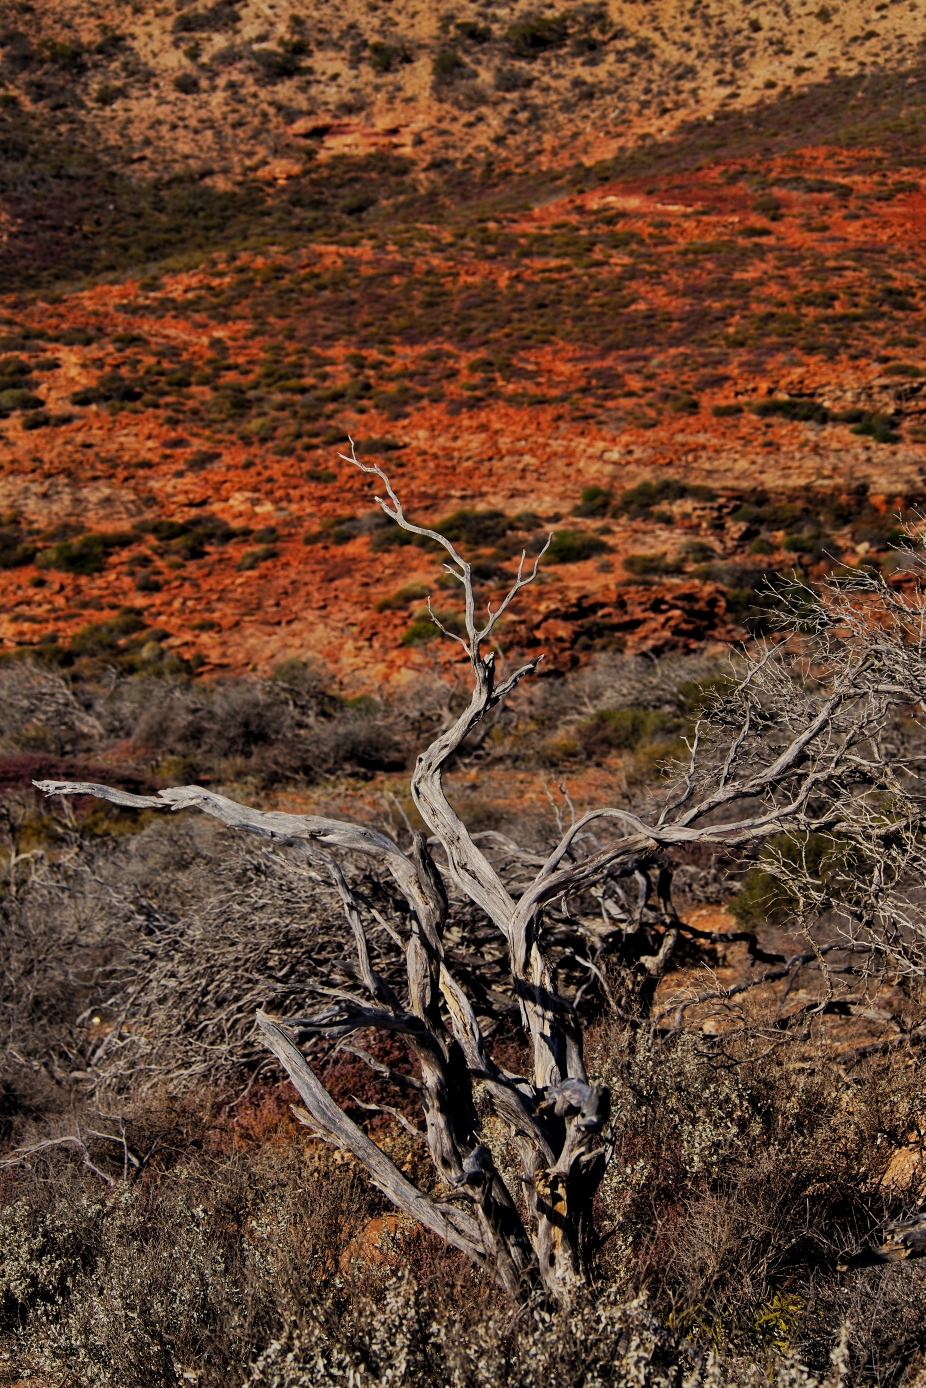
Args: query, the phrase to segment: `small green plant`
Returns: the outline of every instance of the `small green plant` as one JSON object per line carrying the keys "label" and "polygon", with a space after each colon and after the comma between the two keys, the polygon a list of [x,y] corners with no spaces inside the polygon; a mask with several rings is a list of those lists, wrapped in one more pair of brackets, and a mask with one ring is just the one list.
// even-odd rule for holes
{"label": "small green plant", "polygon": [[682,710],[687,716],[695,718],[705,711],[710,709],[733,689],[735,682],[731,676],[724,674],[716,674],[694,681],[683,681],[678,687],[678,698]]}
{"label": "small green plant", "polygon": [[11,517],[0,529],[0,569],[8,569],[18,567],[31,562],[36,552],[36,545],[25,538],[17,518]]}
{"label": "small green plant", "polygon": [[512,56],[521,59],[532,59],[552,49],[563,46],[567,42],[569,35],[569,18],[566,13],[555,17],[528,17],[512,25],[506,32],[504,37]]}
{"label": "small green plant", "polygon": [[[414,620],[401,637],[403,646],[415,646],[427,643],[438,638],[441,634],[440,628],[426,609],[417,613]],[[434,615],[445,629],[454,634],[464,634],[465,628],[461,616],[456,612],[437,611]]]}
{"label": "small green plant", "polygon": [[752,929],[766,924],[785,925],[797,909],[798,901],[793,891],[774,868],[780,858],[787,864],[805,865],[812,875],[825,883],[831,876],[841,861],[842,851],[830,836],[813,833],[798,837],[775,836],[759,854],[759,866],[746,873],[740,890],[730,903],[729,909],[743,928]]}
{"label": "small green plant", "polygon": [[236,571],[245,572],[255,569],[263,562],[276,556],[278,552],[273,545],[263,545],[258,548],[245,551],[235,566]]}
{"label": "small green plant", "polygon": [[[71,638],[68,649],[71,655],[103,656],[116,651],[123,640],[145,630],[145,622],[138,608],[126,605],[114,617],[102,622],[89,624],[82,628]],[[167,632],[158,632],[153,629],[147,633],[148,638],[162,639]]]}
{"label": "small green plant", "polygon": [[456,23],[455,28],[460,37],[472,43],[481,44],[491,41],[492,36],[492,28],[487,24],[483,24],[473,20],[463,20]]}
{"label": "small green plant", "polygon": [[498,543],[511,526],[511,522],[504,512],[497,510],[480,511],[461,508],[438,522],[435,528],[455,543],[461,543],[474,547],[484,547]]}
{"label": "small green plant", "polygon": [[397,67],[412,61],[412,56],[404,43],[388,43],[381,41],[370,42],[367,52],[367,60],[374,71],[384,73],[391,72]]}
{"label": "small green plant", "polygon": [[783,214],[781,202],[770,192],[763,192],[758,196],[753,204],[753,210],[773,221],[780,220]]}
{"label": "small green plant", "polygon": [[698,564],[705,563],[716,557],[716,553],[712,546],[705,541],[693,540],[686,543],[683,547],[684,552],[691,562]]}
{"label": "small green plant", "polygon": [[717,404],[712,407],[712,414],[718,418],[728,418],[740,415],[745,411],[743,405],[735,402]]}
{"label": "small green plant", "polygon": [[812,399],[792,397],[771,398],[754,402],[750,407],[753,413],[762,418],[777,416],[790,420],[805,422],[826,423],[829,418],[829,413],[823,405]]}
{"label": "small green plant", "polygon": [[49,62],[67,72],[74,74],[80,73],[86,65],[86,56],[82,45],[79,41],[72,43],[58,40],[46,39],[39,44]]}
{"label": "small green plant", "polygon": [[126,95],[127,90],[124,84],[105,83],[98,88],[94,94],[94,102],[103,107],[111,107],[119,100]]}
{"label": "small green plant", "polygon": [[34,410],[22,416],[22,426],[24,430],[31,431],[52,425],[55,421],[55,417],[44,410]]}
{"label": "small green plant", "polygon": [[656,710],[629,707],[621,709],[608,708],[597,710],[591,717],[578,725],[580,737],[587,750],[603,744],[614,750],[632,750],[675,728],[675,721],[668,715]]}
{"label": "small green plant", "polygon": [[461,56],[452,49],[438,51],[432,61],[432,74],[436,83],[442,85],[454,82],[462,78],[470,70]]}
{"label": "small green plant", "polygon": [[582,490],[579,504],[574,511],[574,515],[582,517],[591,517],[603,515],[608,509],[611,499],[611,494],[610,490],[597,485],[591,485]]}
{"label": "small green plant", "polygon": [[639,577],[676,572],[679,566],[676,561],[669,561],[664,551],[654,553],[632,553],[624,556],[622,560],[623,567],[628,573]]}
{"label": "small green plant", "polygon": [[77,539],[63,541],[58,544],[38,552],[35,558],[36,567],[43,569],[49,568],[75,574],[88,575],[102,571],[105,565],[106,553],[103,537],[97,534],[87,534]]}
{"label": "small green plant", "polygon": [[913,378],[920,378],[926,375],[926,371],[921,367],[911,363],[897,362],[893,362],[887,364],[884,368],[884,374]]}
{"label": "small green plant", "polygon": [[783,542],[783,548],[789,552],[810,555],[815,554],[819,548],[820,538],[817,534],[802,532],[785,535]]}
{"label": "small green plant", "polygon": [[6,417],[16,411],[26,411],[36,409],[42,405],[41,398],[30,391],[20,388],[0,389],[0,418]]}
{"label": "small green plant", "polygon": [[127,380],[118,370],[102,375],[93,387],[86,387],[72,394],[70,398],[72,404],[83,406],[106,402],[126,403],[140,401],[144,392],[141,384],[133,380]]}
{"label": "small green plant", "polygon": [[891,426],[890,418],[880,413],[866,413],[851,429],[852,434],[873,438],[877,443],[890,444],[895,444],[900,441],[900,436]]}
{"label": "small green plant", "polygon": [[378,600],[376,604],[376,611],[383,611],[398,610],[412,602],[427,597],[430,590],[427,585],[420,582],[412,582],[405,585],[394,593]]}
{"label": "small green plant", "polygon": [[598,536],[587,532],[568,529],[555,531],[547,551],[547,559],[554,564],[562,564],[582,562],[608,549],[606,542]]}
{"label": "small green plant", "polygon": [[759,1310],[756,1316],[754,1326],[757,1339],[768,1348],[780,1354],[786,1353],[803,1311],[803,1306],[799,1297],[780,1291],[775,1291],[767,1304]]}
{"label": "small green plant", "polygon": [[689,497],[704,501],[713,500],[716,495],[713,489],[705,485],[689,485],[674,477],[662,477],[655,480],[646,480],[623,492],[613,509],[615,515],[626,514],[632,517],[643,517],[648,515],[656,505]]}

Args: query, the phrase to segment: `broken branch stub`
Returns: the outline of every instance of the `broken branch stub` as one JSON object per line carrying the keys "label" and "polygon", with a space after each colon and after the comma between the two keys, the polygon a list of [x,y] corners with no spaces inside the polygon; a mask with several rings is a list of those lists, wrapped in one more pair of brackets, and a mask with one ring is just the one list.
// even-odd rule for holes
{"label": "broken branch stub", "polygon": [[[444,794],[443,771],[472,729],[538,665],[534,658],[499,682],[494,651],[484,649],[500,616],[537,573],[522,561],[513,587],[481,628],[477,621],[470,564],[442,534],[410,523],[385,473],[352,457],[348,460],[383,482],[380,506],[399,526],[442,545],[464,593],[466,647],[474,684],[467,709],[419,756],[411,781],[412,796],[431,837],[415,832],[408,853],[379,830],[320,816],[258,811],[196,785],[140,797],[97,784],[37,782],[50,795],[90,794],[130,807],[203,810],[226,825],[265,836],[304,853],[313,870],[325,869],[338,891],[356,958],[350,977],[363,994],[318,986],[319,1008],[289,1019],[257,1013],[262,1037],[294,1083],[306,1108],[298,1116],[320,1136],[352,1154],[394,1206],[470,1257],[517,1301],[539,1294],[566,1303],[586,1277],[592,1202],[611,1152],[609,1091],[585,1073],[582,1024],[574,1002],[565,996],[548,954],[555,901],[596,889],[605,918],[623,919],[624,940],[637,935],[650,897],[650,870],[659,874],[660,944],[636,958],[649,1002],[685,927],[670,905],[668,849],[697,844],[726,850],[779,836],[840,835],[859,853],[881,854],[904,835],[917,842],[922,813],[903,759],[883,753],[892,708],[926,703],[923,600],[902,600],[877,576],[831,587],[817,606],[820,621],[808,637],[806,600],[795,609],[795,637],[741,655],[727,693],[705,709],[660,814],[601,807],[576,820],[546,859],[519,854],[534,876],[515,898],[480,845]],[[403,1039],[418,1069],[406,1087],[417,1097],[437,1185],[434,1195],[419,1190],[324,1088],[298,1043],[303,1035],[332,1038],[366,1063],[383,1083],[393,1072],[350,1037],[377,1030]],[[445,877],[489,918],[504,942],[505,972],[501,983],[496,967],[489,991],[505,987],[533,1054],[529,1075],[510,1074],[493,1057],[485,1018],[445,952],[449,908]],[[379,919],[340,866],[339,855],[360,855],[390,874],[405,902],[404,937],[390,927],[386,933],[401,962],[404,986],[377,973],[369,938]],[[616,883],[632,876],[640,887],[640,903],[633,909]],[[883,893],[878,899],[882,920],[890,915]]]}

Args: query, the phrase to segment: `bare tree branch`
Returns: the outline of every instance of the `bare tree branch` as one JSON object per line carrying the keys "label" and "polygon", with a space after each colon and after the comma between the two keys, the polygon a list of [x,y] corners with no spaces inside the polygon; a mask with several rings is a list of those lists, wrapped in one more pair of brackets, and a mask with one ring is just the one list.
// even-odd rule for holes
{"label": "bare tree branch", "polygon": [[[904,709],[926,710],[926,603],[918,582],[923,557],[916,553],[912,591],[903,593],[872,572],[831,580],[820,595],[797,588],[786,598],[781,638],[739,652],[728,687],[702,710],[663,804],[647,812],[601,806],[574,820],[547,857],[525,854],[499,834],[471,834],[444,793],[443,772],[471,730],[536,668],[538,656],[498,683],[495,653],[482,645],[538,567],[525,574],[526,555],[506,599],[478,626],[470,564],[446,536],[408,520],[385,472],[351,460],[386,486],[378,504],[402,529],[440,545],[463,592],[472,688],[469,704],[418,757],[410,790],[428,833],[412,833],[408,853],[380,831],[320,816],[256,811],[196,785],[140,797],[86,783],[38,782],[47,795],[89,794],[137,808],[200,809],[227,825],[297,849],[332,882],[343,907],[356,960],[309,990],[319,1005],[283,1022],[259,1012],[260,1031],[302,1096],[312,1130],[352,1153],[393,1203],[486,1269],[510,1295],[523,1301],[539,1293],[567,1303],[584,1278],[584,1230],[611,1151],[608,1091],[585,1072],[582,1022],[560,983],[550,950],[568,929],[572,958],[595,976],[606,939],[615,934],[634,947],[633,966],[648,1007],[685,931],[672,905],[670,849],[751,850],[809,931],[811,949],[787,960],[762,954],[747,933],[752,955],[776,966],[733,985],[674,999],[650,1019],[657,1024],[700,1003],[730,1001],[750,988],[816,967],[829,971],[882,968],[921,973],[926,964],[926,801],[920,789],[920,751],[902,743]],[[425,1139],[440,1189],[433,1198],[418,1190],[327,1093],[294,1038],[329,1038],[365,1061],[383,1081],[403,1084],[420,1102],[423,1130],[385,1103],[374,1107]],[[431,855],[432,845],[444,854],[448,882],[486,915],[500,938],[499,956],[490,961],[483,945],[451,957],[447,941],[458,937],[444,880]],[[510,1075],[494,1060],[484,1007],[516,1008],[533,1053],[530,1075]],[[399,930],[387,921],[340,864],[342,855],[359,855],[388,871],[405,901]],[[402,1038],[415,1062],[415,1077],[404,1077],[348,1038],[371,1030]],[[508,1133],[520,1167],[508,1188],[496,1130],[482,1118],[478,1096]],[[522,874],[515,886],[499,865],[499,850]],[[635,906],[618,883],[632,876],[638,886]],[[836,935],[823,943],[813,931],[826,918]],[[398,959],[395,967],[380,962],[380,941]]]}

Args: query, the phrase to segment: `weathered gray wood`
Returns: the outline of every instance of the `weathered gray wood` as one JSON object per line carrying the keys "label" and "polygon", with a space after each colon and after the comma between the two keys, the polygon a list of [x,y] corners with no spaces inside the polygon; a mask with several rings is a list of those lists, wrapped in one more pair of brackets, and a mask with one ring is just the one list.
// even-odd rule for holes
{"label": "weathered gray wood", "polygon": [[[456,884],[492,921],[506,944],[511,999],[517,1002],[533,1054],[531,1076],[508,1075],[493,1059],[475,1009],[444,956],[448,898],[425,834],[414,833],[409,854],[381,832],[327,817],[258,811],[195,785],[141,797],[92,783],[38,782],[47,795],[93,795],[133,808],[199,809],[231,827],[302,847],[308,860],[328,872],[340,895],[356,953],[356,992],[317,985],[318,1006],[289,1024],[338,1042],[369,1064],[375,1074],[405,1086],[421,1102],[423,1132],[387,1105],[378,1106],[425,1139],[441,1191],[434,1199],[420,1191],[327,1093],[284,1024],[259,1012],[260,1031],[304,1098],[308,1125],[352,1154],[395,1205],[471,1258],[517,1300],[540,1292],[566,1303],[584,1278],[582,1235],[611,1152],[608,1091],[585,1074],[582,1029],[544,953],[543,910],[562,895],[635,875],[641,895],[626,917],[639,930],[657,867],[663,931],[658,949],[637,961],[641,988],[652,991],[671,958],[682,927],[671,907],[665,849],[680,845],[737,846],[781,833],[835,830],[859,844],[885,844],[892,834],[926,871],[920,801],[897,790],[896,766],[887,766],[881,736],[893,704],[926,705],[926,602],[897,595],[878,577],[860,578],[833,599],[842,634],[831,642],[823,622],[817,658],[833,655],[835,673],[825,695],[797,706],[792,672],[776,648],[750,656],[737,690],[736,720],[700,721],[690,744],[690,762],[658,815],[642,816],[620,808],[597,808],[573,823],[546,859],[510,848],[535,876],[516,901],[477,840],[506,843],[502,835],[471,835],[444,792],[442,778],[448,761],[482,720],[538,665],[534,659],[497,683],[495,655],[484,648],[499,617],[536,573],[522,556],[516,580],[500,607],[478,624],[470,566],[444,536],[410,522],[382,469],[357,463],[385,484],[384,512],[403,528],[442,545],[464,597],[466,636],[458,638],[470,662],[474,685],[468,708],[419,757],[410,783],[414,801]],[[405,962],[405,986],[387,983],[373,966],[362,900],[334,854],[370,855],[388,870],[409,907],[404,936],[382,921]],[[416,1063],[415,1077],[402,1076],[348,1038],[365,1029],[401,1035]],[[502,1178],[476,1104],[477,1090],[510,1134],[520,1168],[511,1190]],[[779,711],[774,751],[755,741],[755,729],[766,716],[763,698]],[[858,614],[857,592],[881,603],[882,627],[867,628]],[[919,1254],[920,1233],[897,1235],[898,1256]],[[874,917],[882,908],[880,878],[865,909]],[[592,825],[614,834],[589,846]],[[919,927],[911,916],[902,920],[909,938]],[[800,887],[811,898],[817,886],[805,876]],[[872,787],[870,804],[856,788]],[[883,811],[891,794],[896,813]]]}
{"label": "weathered gray wood", "polygon": [[303,1100],[313,1122],[329,1141],[354,1155],[370,1173],[375,1183],[394,1204],[442,1238],[481,1263],[486,1257],[478,1224],[462,1210],[440,1208],[413,1185],[386,1155],[339,1107],[315,1075],[304,1056],[281,1025],[262,1011],[258,1011],[257,1021],[269,1049],[277,1056]]}

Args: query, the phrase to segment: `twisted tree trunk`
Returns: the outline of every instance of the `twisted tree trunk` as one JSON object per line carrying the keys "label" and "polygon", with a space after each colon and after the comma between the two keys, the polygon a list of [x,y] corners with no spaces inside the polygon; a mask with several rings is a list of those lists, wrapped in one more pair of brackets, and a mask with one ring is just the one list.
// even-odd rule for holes
{"label": "twisted tree trunk", "polygon": [[[872,844],[897,838],[901,812],[918,833],[917,807],[884,813],[885,795],[899,774],[898,763],[886,768],[881,740],[892,706],[923,700],[925,660],[905,630],[873,645],[848,604],[831,603],[849,636],[839,646],[828,635],[821,648],[831,663],[827,680],[801,685],[783,647],[751,657],[729,696],[699,722],[690,745],[690,760],[660,814],[645,819],[621,809],[595,809],[570,827],[516,900],[443,793],[442,771],[468,735],[538,665],[534,659],[498,684],[493,650],[484,650],[495,625],[524,585],[536,578],[539,558],[525,576],[523,554],[513,588],[481,629],[477,623],[470,566],[443,535],[410,523],[382,470],[357,464],[386,484],[383,509],[400,527],[441,544],[464,596],[466,637],[462,639],[474,680],[467,710],[419,756],[410,789],[429,834],[415,833],[407,853],[386,835],[359,825],[316,816],[256,811],[195,785],[143,797],[87,783],[37,782],[47,794],[93,794],[125,806],[201,809],[229,825],[299,848],[312,868],[327,871],[340,894],[356,950],[356,975],[364,992],[317,989],[325,1001],[308,1015],[283,1019],[257,1013],[264,1040],[291,1078],[305,1106],[296,1113],[314,1132],[352,1154],[393,1204],[481,1266],[517,1301],[539,1293],[565,1304],[585,1277],[592,1203],[611,1153],[609,1090],[585,1073],[582,1030],[574,1004],[563,995],[544,949],[543,909],[556,899],[635,875],[642,891],[627,934],[638,927],[656,869],[664,932],[659,950],[638,960],[653,992],[683,928],[671,908],[667,848],[699,843],[728,849],[779,834],[830,831],[876,806],[863,824]],[[437,1177],[437,1194],[423,1193],[328,1094],[297,1042],[306,1033],[340,1041],[366,1029],[402,1036],[416,1062],[416,1076],[400,1075],[357,1048],[378,1076],[412,1089],[420,1104],[425,1142]],[[442,873],[487,915],[506,942],[509,993],[517,1005],[533,1059],[529,1076],[510,1073],[493,1058],[477,1010],[444,956],[448,903]],[[365,922],[370,910],[349,885],[336,856],[340,853],[370,856],[391,874],[408,907],[407,936],[392,935],[404,955],[405,986],[402,998],[373,967]],[[479,1115],[486,1108],[509,1135],[520,1165],[512,1186],[505,1182],[492,1153],[493,1136]],[[873,579],[875,599],[889,605],[890,591]],[[591,824],[615,835],[605,842],[588,832]],[[922,602],[910,620],[926,627]],[[383,1108],[408,1127],[405,1116]]]}

